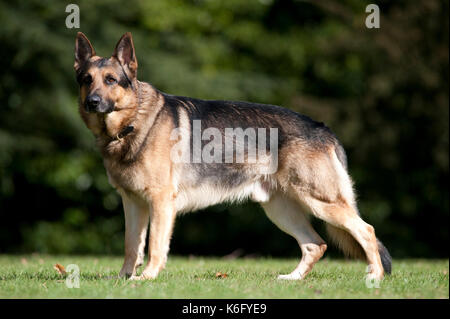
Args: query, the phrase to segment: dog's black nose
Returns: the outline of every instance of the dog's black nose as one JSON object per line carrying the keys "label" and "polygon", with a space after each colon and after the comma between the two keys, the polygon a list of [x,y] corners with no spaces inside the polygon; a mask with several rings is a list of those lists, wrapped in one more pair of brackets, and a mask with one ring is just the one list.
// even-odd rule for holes
{"label": "dog's black nose", "polygon": [[100,96],[96,95],[91,95],[86,98],[86,104],[89,112],[90,111],[95,111],[98,105],[100,104],[101,100]]}

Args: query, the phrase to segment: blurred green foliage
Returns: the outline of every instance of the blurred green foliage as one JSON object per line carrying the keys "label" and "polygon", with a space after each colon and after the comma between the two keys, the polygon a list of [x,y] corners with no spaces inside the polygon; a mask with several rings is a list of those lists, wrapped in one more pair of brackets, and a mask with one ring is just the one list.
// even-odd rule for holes
{"label": "blurred green foliage", "polygon": [[[133,33],[139,65],[138,77],[169,93],[208,99],[242,100],[282,105],[326,123],[335,131],[347,150],[350,170],[359,196],[359,205],[363,217],[376,228],[377,234],[396,257],[448,257],[449,203],[448,197],[449,79],[448,67],[449,1],[361,1],[227,0],[77,1],[81,12],[81,29],[67,29],[65,6],[71,2],[43,0],[19,0],[14,2],[0,1],[0,208],[0,252],[35,251],[54,253],[121,253],[123,248],[123,218],[120,198],[109,184],[91,133],[84,126],[77,112],[78,89],[73,70],[75,32],[83,31],[90,39],[99,55],[110,56],[118,39],[126,30]],[[281,255],[300,254],[296,242],[273,226],[255,204],[239,206],[220,205],[201,212],[180,217],[176,226],[172,249],[173,253],[225,254],[239,248],[246,254]],[[366,4],[375,2],[380,5],[381,29],[367,29],[364,24]]]}

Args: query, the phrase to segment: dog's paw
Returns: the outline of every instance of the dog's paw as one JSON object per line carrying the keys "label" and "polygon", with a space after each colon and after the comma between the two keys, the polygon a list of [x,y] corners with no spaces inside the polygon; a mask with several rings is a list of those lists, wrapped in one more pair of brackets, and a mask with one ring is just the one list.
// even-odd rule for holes
{"label": "dog's paw", "polygon": [[368,275],[367,273],[366,280],[371,281],[378,281],[378,282],[382,281],[384,277],[383,273],[369,273]]}
{"label": "dog's paw", "polygon": [[302,278],[302,276],[298,273],[290,273],[292,274],[283,275],[279,275],[277,278],[277,279],[282,280],[301,280]]}
{"label": "dog's paw", "polygon": [[131,276],[127,279],[133,281],[142,280],[141,276],[138,276],[135,275]]}
{"label": "dog's paw", "polygon": [[132,271],[126,270],[127,269],[122,269],[119,273],[119,278],[123,278],[128,279],[131,277],[133,277],[133,275]]}
{"label": "dog's paw", "polygon": [[156,278],[156,275],[150,274],[152,273],[147,273],[143,272],[142,274],[138,276],[134,275],[129,278],[129,280],[152,280]]}
{"label": "dog's paw", "polygon": [[128,273],[123,273],[125,274],[119,273],[119,275],[117,277],[120,279],[131,279],[129,278],[133,277],[133,275]]}

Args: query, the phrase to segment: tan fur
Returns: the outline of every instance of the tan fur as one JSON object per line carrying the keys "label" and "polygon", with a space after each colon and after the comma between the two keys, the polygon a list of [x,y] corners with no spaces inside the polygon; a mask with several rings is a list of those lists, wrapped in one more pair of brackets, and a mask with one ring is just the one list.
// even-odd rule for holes
{"label": "tan fur", "polygon": [[[92,76],[93,82],[90,92],[101,92],[103,97],[114,101],[115,105],[115,112],[104,114],[95,114],[86,112],[80,104],[79,111],[82,117],[85,121],[89,129],[91,129],[97,136],[101,134],[102,129],[104,129],[107,136],[115,138],[122,128],[128,124],[128,122],[136,116],[137,108],[139,101],[135,94],[129,90],[125,90],[119,86],[113,89],[106,87],[103,82],[105,75],[111,74],[118,78],[117,70],[111,67],[109,67],[99,70],[88,70],[87,72]],[[81,89],[80,96],[83,101],[87,97],[87,89],[83,86]],[[94,61],[100,57],[93,57]]]}
{"label": "tan fur", "polygon": [[[279,177],[284,179],[281,181],[290,197],[302,205],[306,206],[311,213],[316,217],[326,222],[332,226],[348,233],[355,239],[365,252],[369,265],[371,266],[369,275],[375,278],[379,279],[383,278],[384,272],[378,250],[374,229],[360,218],[355,207],[354,197],[349,176],[344,170],[337,166],[342,166],[333,155],[327,157],[327,153],[315,155],[315,161],[306,163],[297,163],[291,162],[287,165],[293,165],[288,169],[281,172]],[[339,236],[341,246],[346,244],[345,248],[348,252],[358,255],[357,248],[352,241],[346,241],[346,235],[339,234],[335,231],[333,234]],[[287,156],[286,161],[290,160]],[[306,152],[309,150],[302,150]],[[335,154],[330,152],[328,154]]]}
{"label": "tan fur", "polygon": [[[149,259],[148,263],[140,277],[136,277],[134,271],[126,273],[134,279],[149,279],[154,278],[164,266],[166,261],[175,216],[174,197],[176,197],[172,183],[172,170],[170,158],[170,152],[171,144],[167,142],[173,126],[166,124],[171,122],[164,118],[167,115],[161,114],[161,119],[150,128],[159,134],[150,135],[147,146],[143,152],[142,157],[145,158],[145,162],[136,163],[130,167],[127,165],[118,165],[116,161],[109,159],[105,160],[105,166],[111,177],[112,183],[133,193],[144,200],[150,208],[150,220]],[[129,262],[127,256],[124,265]],[[118,141],[118,143],[125,143],[125,141]],[[152,114],[147,114],[150,118]],[[129,249],[136,249],[132,247]]]}
{"label": "tan fur", "polygon": [[343,251],[346,256],[356,258],[362,260],[366,260],[365,253],[360,244],[346,231],[340,228],[331,225],[327,223],[326,228],[328,234],[331,240]]}
{"label": "tan fur", "polygon": [[134,276],[136,272],[136,268],[143,263],[144,255],[145,238],[147,231],[149,219],[149,204],[135,196],[120,189],[119,192],[121,194],[124,208],[126,229],[125,236],[125,262],[119,274],[121,277],[126,276]]}
{"label": "tan fur", "polygon": [[[282,230],[297,239],[302,253],[302,258],[296,269],[289,275],[281,275],[280,279],[302,279],[310,272],[313,266],[323,255],[327,247],[324,241],[314,230],[308,220],[310,214],[328,223],[332,236],[350,253],[356,255],[363,250],[371,269],[370,276],[380,279],[384,276],[373,227],[365,223],[358,215],[351,180],[336,154],[335,144],[329,143],[324,147],[292,136],[278,151],[278,171],[274,174],[261,174],[269,163],[246,163],[232,164],[250,176],[236,187],[224,187],[213,181],[198,182],[190,164],[174,162],[171,157],[176,145],[183,151],[189,144],[189,138],[180,142],[172,137],[175,128],[179,129],[183,136],[189,137],[190,127],[189,116],[182,107],[176,120],[166,105],[165,96],[148,84],[136,79],[137,66],[131,34],[125,34],[119,42],[106,67],[85,70],[93,78],[89,87],[82,85],[80,91],[80,113],[87,126],[95,135],[102,154],[109,181],[122,196],[125,215],[125,257],[120,276],[129,276],[134,279],[154,279],[165,265],[176,214],[227,201],[240,201],[249,198],[261,204],[269,218]],[[84,109],[82,101],[92,92],[97,92],[114,103],[114,110],[109,113],[89,113]],[[76,47],[80,52],[76,57],[75,67],[78,71],[84,59],[100,61],[86,37],[78,34]],[[105,85],[105,77],[112,74],[115,78],[122,76],[124,71],[131,80],[131,86]],[[146,231],[150,220],[150,231],[148,253],[149,259],[141,275],[136,275],[136,269],[143,261]],[[123,137],[119,136],[127,126],[132,126],[134,131]],[[191,103],[181,103],[186,109],[196,107]]]}
{"label": "tan fur", "polygon": [[282,193],[278,193],[273,195],[271,199],[267,203],[263,203],[262,206],[270,220],[282,230],[296,239],[302,251],[302,258],[296,269],[288,275],[280,275],[278,278],[292,280],[303,279],[310,271],[314,265],[323,255],[327,247],[323,239],[314,231],[305,214],[306,208],[295,201],[287,197]]}

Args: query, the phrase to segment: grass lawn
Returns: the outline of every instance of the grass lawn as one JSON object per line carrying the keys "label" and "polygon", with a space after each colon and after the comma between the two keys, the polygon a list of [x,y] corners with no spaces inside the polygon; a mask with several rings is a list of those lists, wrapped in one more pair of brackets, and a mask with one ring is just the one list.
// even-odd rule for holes
{"label": "grass lawn", "polygon": [[[226,260],[218,258],[186,258],[171,256],[166,267],[155,281],[130,281],[116,278],[122,262],[122,257],[62,256],[32,255],[15,256],[0,255],[0,298],[379,298],[449,298],[449,260],[393,260],[393,274],[384,280],[379,289],[368,289],[365,283],[365,264],[361,262],[326,259],[320,261],[306,279],[299,281],[284,281],[276,279],[277,275],[290,272],[299,262],[295,259],[244,259]],[[78,264],[80,271],[80,288],[67,288],[64,277],[52,267],[57,263],[66,267],[70,264]],[[225,273],[224,278],[215,276],[218,272]]]}

